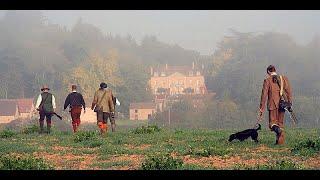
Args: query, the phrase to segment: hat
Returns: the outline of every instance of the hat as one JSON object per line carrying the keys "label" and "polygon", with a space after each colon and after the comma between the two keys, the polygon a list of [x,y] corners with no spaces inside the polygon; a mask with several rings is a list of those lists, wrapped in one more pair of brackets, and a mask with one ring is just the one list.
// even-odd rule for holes
{"label": "hat", "polygon": [[48,90],[49,90],[51,89],[47,86],[49,85],[43,85],[41,89],[41,91]]}
{"label": "hat", "polygon": [[107,88],[107,84],[103,82],[100,84],[100,88]]}

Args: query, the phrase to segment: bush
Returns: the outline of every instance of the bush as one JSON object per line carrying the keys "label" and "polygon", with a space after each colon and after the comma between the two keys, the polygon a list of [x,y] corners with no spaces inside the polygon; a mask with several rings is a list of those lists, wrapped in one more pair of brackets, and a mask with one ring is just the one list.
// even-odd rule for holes
{"label": "bush", "polygon": [[302,141],[294,145],[294,146],[291,150],[292,153],[298,154],[302,154],[307,155],[316,153],[320,151],[320,139],[314,140],[308,139],[303,141]]}
{"label": "bush", "polygon": [[145,170],[176,170],[182,167],[183,163],[184,162],[180,159],[173,158],[170,154],[165,154],[163,155],[159,155],[149,156],[142,165],[142,169]]}
{"label": "bush", "polygon": [[14,131],[10,130],[6,129],[8,130],[3,130],[0,134],[0,138],[9,138],[15,136],[16,134]]}
{"label": "bush", "polygon": [[92,140],[96,140],[97,138],[97,133],[94,131],[83,131],[79,132],[74,135],[74,139],[73,139],[75,143],[87,141]]}
{"label": "bush", "polygon": [[49,165],[41,158],[37,158],[30,156],[23,157],[17,156],[3,155],[5,156],[0,156],[0,170],[49,170],[53,169],[53,167]]}
{"label": "bush", "polygon": [[133,130],[133,133],[136,134],[149,134],[157,132],[160,132],[161,131],[161,127],[160,129],[159,127],[155,125],[150,125],[152,126],[145,126],[139,127]]}
{"label": "bush", "polygon": [[31,125],[26,127],[22,130],[22,133],[27,134],[31,134],[40,132],[39,131],[39,127],[38,126],[34,124],[35,125]]}

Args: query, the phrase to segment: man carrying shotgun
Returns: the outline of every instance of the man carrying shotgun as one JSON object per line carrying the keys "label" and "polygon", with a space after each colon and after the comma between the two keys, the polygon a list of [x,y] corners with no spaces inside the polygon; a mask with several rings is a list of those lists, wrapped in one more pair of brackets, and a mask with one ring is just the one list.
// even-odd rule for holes
{"label": "man carrying shotgun", "polygon": [[284,144],[284,121],[285,109],[289,107],[291,110],[292,100],[292,93],[290,84],[288,78],[285,76],[281,76],[277,75],[275,67],[271,64],[267,69],[268,77],[264,81],[261,96],[259,111],[259,122],[265,110],[265,105],[267,101],[267,108],[269,112],[269,128],[276,133],[276,144]]}
{"label": "man carrying shotgun", "polygon": [[40,130],[39,134],[44,133],[44,120],[46,117],[47,127],[47,133],[49,134],[51,131],[51,121],[52,115],[56,114],[55,113],[56,105],[55,98],[53,94],[49,93],[50,88],[46,85],[44,85],[41,89],[42,92],[38,97],[35,108],[39,111],[40,118],[39,120],[40,126]]}

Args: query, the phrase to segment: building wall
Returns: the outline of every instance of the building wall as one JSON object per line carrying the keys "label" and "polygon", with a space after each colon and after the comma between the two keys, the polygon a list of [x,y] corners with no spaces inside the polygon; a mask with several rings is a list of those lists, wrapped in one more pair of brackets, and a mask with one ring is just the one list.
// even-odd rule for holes
{"label": "building wall", "polygon": [[147,120],[148,118],[149,113],[151,116],[157,111],[154,109],[137,109],[138,110],[137,114],[135,111],[136,109],[131,109],[130,110],[130,120]]}
{"label": "building wall", "polygon": [[16,116],[0,116],[0,123],[9,123],[17,118],[14,117]]}
{"label": "building wall", "polygon": [[[204,77],[202,76],[176,76],[172,75],[174,76],[160,77],[151,77],[150,82],[150,87],[153,93],[153,94],[157,94],[157,89],[159,88],[163,88],[170,89],[170,94],[186,94],[182,91],[187,88],[191,88],[194,89],[194,94],[204,94],[205,82]],[[177,88],[176,84],[177,85],[179,86]]]}

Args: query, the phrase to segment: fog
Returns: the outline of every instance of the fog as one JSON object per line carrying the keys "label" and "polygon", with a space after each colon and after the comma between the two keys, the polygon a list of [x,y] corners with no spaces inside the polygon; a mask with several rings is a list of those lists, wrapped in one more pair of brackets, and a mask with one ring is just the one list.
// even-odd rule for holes
{"label": "fog", "polygon": [[[70,29],[76,23],[77,19],[81,17],[83,21],[98,26],[103,32],[125,36],[130,33],[138,42],[146,35],[156,35],[161,41],[172,44],[178,44],[185,48],[198,51],[204,55],[213,54],[216,45],[224,35],[228,35],[228,28],[234,28],[242,32],[261,32],[272,31],[290,34],[298,43],[304,44],[310,41],[314,35],[320,32],[320,11],[300,11],[260,10],[238,10],[234,11],[228,10],[158,10],[102,10],[87,11],[73,10],[51,10],[49,11],[42,11],[49,21],[66,26]],[[2,10],[1,14],[5,14]]]}

